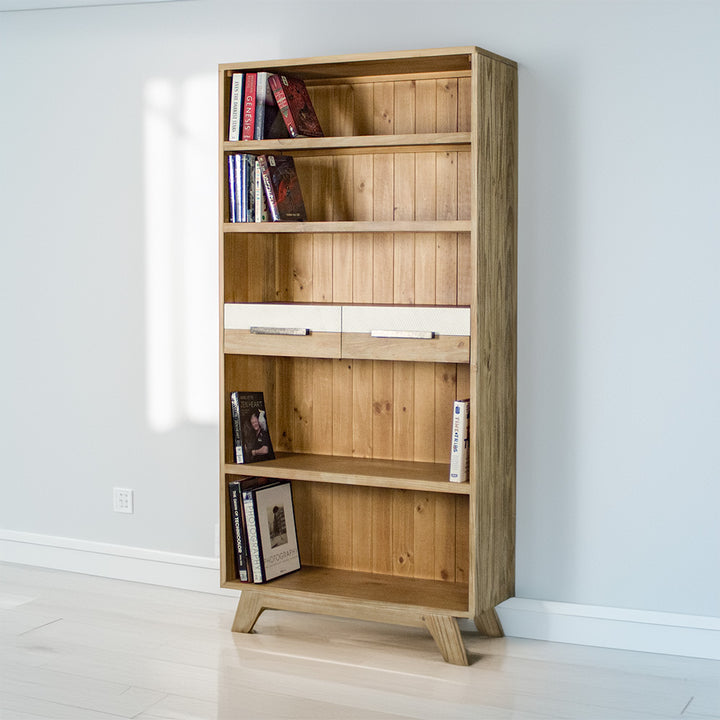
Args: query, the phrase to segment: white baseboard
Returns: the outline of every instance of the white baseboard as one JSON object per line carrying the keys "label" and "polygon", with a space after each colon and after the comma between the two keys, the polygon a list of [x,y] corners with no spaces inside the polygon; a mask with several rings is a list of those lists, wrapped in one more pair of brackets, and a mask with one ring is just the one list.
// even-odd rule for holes
{"label": "white baseboard", "polygon": [[[506,635],[555,642],[720,660],[720,618],[584,605],[512,597],[497,608]],[[16,563],[131,581],[217,594],[237,596],[237,592],[219,588],[219,559],[188,555],[0,529],[0,561]]]}
{"label": "white baseboard", "polygon": [[674,655],[720,660],[720,618],[617,608],[518,598],[512,598],[499,605],[497,610],[506,635],[548,641]]}
{"label": "white baseboard", "polygon": [[104,577],[209,593],[238,596],[238,592],[224,590],[219,587],[219,559],[138,548],[99,542],[41,535],[0,529],[0,561],[22,564]]}

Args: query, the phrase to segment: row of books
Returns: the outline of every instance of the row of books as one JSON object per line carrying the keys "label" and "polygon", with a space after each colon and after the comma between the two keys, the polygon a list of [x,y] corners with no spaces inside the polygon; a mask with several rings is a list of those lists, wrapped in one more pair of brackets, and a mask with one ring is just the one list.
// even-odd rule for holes
{"label": "row of books", "polygon": [[233,534],[236,575],[241,582],[263,583],[300,569],[300,560],[295,522],[291,483],[287,480],[277,480],[261,477],[249,477],[229,482],[228,487]]}
{"label": "row of books", "polygon": [[228,154],[229,215],[230,222],[305,221],[307,217],[299,181],[293,158],[285,155],[256,155],[241,153]]}
{"label": "row of books", "polygon": [[260,72],[233,72],[231,84],[228,141],[232,141],[296,137],[323,137],[323,132],[303,79],[262,71]]}

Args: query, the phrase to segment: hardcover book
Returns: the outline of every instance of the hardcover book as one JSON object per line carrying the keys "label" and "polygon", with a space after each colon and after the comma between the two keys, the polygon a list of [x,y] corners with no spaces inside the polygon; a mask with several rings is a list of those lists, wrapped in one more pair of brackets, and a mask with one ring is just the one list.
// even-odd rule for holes
{"label": "hardcover book", "polygon": [[259,157],[259,161],[263,180],[269,213],[273,221],[303,221],[307,219],[306,212],[298,177],[293,158],[289,156],[279,155],[265,155]]}
{"label": "hardcover book", "polygon": [[252,581],[250,558],[248,552],[248,545],[242,498],[241,481],[235,480],[228,483],[228,488],[233,539],[233,547],[235,560],[236,576],[243,582]]}
{"label": "hardcover book", "polygon": [[268,82],[270,75],[268,71],[257,72],[255,116],[255,139],[267,139],[288,138],[289,134],[272,90]]}
{"label": "hardcover book", "polygon": [[290,137],[324,137],[323,133],[306,86],[302,79],[274,74],[269,77],[268,81],[273,92]]}
{"label": "hardcover book", "polygon": [[243,103],[243,99],[244,73],[233,73],[232,80],[230,98],[229,123],[228,140],[232,142],[240,139],[241,118]]}
{"label": "hardcover book", "polygon": [[257,73],[250,72],[245,75],[245,85],[243,95],[243,114],[241,138],[243,141],[248,140],[252,140],[254,137],[255,123],[256,91]]}
{"label": "hardcover book", "polygon": [[235,463],[250,463],[275,458],[267,420],[263,392],[247,392],[235,391],[230,394]]}
{"label": "hardcover book", "polygon": [[254,583],[262,583],[300,569],[300,560],[294,514],[291,483],[286,480],[278,480],[242,491]]}
{"label": "hardcover book", "polygon": [[470,403],[469,399],[455,401],[453,407],[452,432],[449,481],[454,482],[467,482],[469,478],[469,437]]}

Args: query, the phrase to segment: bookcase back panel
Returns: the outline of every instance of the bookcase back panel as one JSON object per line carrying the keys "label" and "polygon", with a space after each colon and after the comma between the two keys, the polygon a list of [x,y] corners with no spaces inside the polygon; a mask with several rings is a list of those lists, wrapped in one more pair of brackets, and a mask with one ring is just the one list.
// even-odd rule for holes
{"label": "bookcase back panel", "polygon": [[443,77],[435,75],[425,77],[418,75],[391,79],[377,78],[357,78],[335,83],[328,81],[316,85],[308,80],[308,89],[320,123],[326,136],[352,136],[448,132],[465,131],[470,129],[471,107],[471,80],[466,72]]}
{"label": "bookcase back panel", "polygon": [[452,405],[455,399],[468,396],[470,388],[469,366],[444,363],[404,362],[226,355],[225,360],[225,461],[232,462],[232,431],[230,422],[229,395],[233,390],[263,391],[275,451],[449,463]]}
{"label": "bookcase back panel", "polygon": [[440,494],[294,481],[293,492],[298,538],[302,563],[316,566],[462,583],[468,582],[468,534],[469,508],[467,495],[458,497]]}
{"label": "bookcase back panel", "polygon": [[334,234],[230,234],[224,244],[224,302],[252,302],[347,303],[470,306],[472,297],[472,269],[469,233],[338,233]]}

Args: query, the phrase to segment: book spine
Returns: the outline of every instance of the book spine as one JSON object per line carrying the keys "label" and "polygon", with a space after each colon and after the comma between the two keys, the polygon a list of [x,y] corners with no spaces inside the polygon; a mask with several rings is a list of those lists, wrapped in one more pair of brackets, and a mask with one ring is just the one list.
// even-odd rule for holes
{"label": "book spine", "polygon": [[265,109],[266,105],[265,99],[268,87],[267,83],[269,72],[257,72],[256,85],[256,93],[254,131],[254,139],[259,140],[264,138]]}
{"label": "book spine", "polygon": [[244,532],[242,506],[242,501],[239,481],[233,481],[228,485],[230,499],[234,544],[237,577],[243,582],[248,582],[248,573],[243,538]]}
{"label": "book spine", "polygon": [[257,73],[247,73],[245,79],[245,86],[243,94],[244,101],[243,106],[242,140],[252,140],[254,136],[255,122],[256,94],[256,89]]}
{"label": "book spine", "polygon": [[231,401],[231,414],[233,434],[234,450],[235,462],[240,464],[244,463],[244,459],[242,439],[242,434],[240,410],[239,395],[237,392],[233,392],[230,397]]}
{"label": "book spine", "polygon": [[228,180],[229,192],[228,196],[229,200],[229,219],[231,223],[237,222],[236,211],[236,194],[237,186],[235,172],[235,162],[234,155],[228,155]]}
{"label": "book spine", "polygon": [[237,193],[238,205],[238,222],[247,222],[247,177],[245,159],[244,155],[238,154],[236,157],[237,166],[236,167],[236,173],[238,180],[238,189]]}
{"label": "book spine", "polygon": [[454,401],[453,410],[452,438],[449,481],[454,482],[467,482],[469,478],[469,434],[470,404],[468,400]]}
{"label": "book spine", "polygon": [[255,502],[255,494],[253,490],[247,490],[242,493],[248,540],[248,549],[250,557],[252,569],[253,579],[254,583],[263,583],[265,578],[257,522]]}
{"label": "book spine", "polygon": [[230,100],[229,125],[228,140],[232,142],[240,139],[241,116],[243,89],[243,73],[234,73],[232,77]]}
{"label": "book spine", "polygon": [[280,219],[278,204],[272,184],[269,171],[268,162],[268,156],[263,155],[258,157],[267,202],[268,210],[272,221],[279,221]]}
{"label": "book spine", "polygon": [[255,222],[267,222],[269,218],[267,202],[265,196],[263,180],[260,165],[259,159],[255,157]]}
{"label": "book spine", "polygon": [[292,114],[285,92],[283,88],[282,76],[276,75],[270,75],[269,82],[290,137],[298,137],[297,125]]}
{"label": "book spine", "polygon": [[255,187],[256,183],[255,179],[256,167],[255,157],[252,155],[245,155],[245,162],[247,178],[246,187],[245,191],[247,200],[247,222],[255,222],[256,216],[256,198]]}

